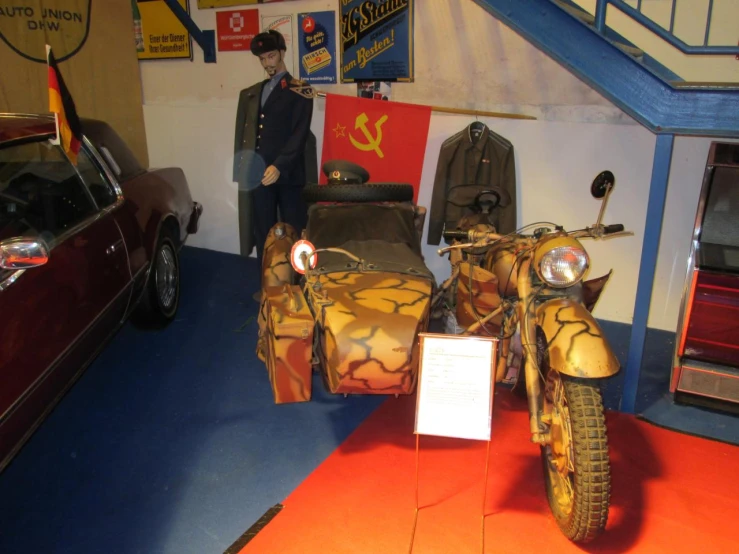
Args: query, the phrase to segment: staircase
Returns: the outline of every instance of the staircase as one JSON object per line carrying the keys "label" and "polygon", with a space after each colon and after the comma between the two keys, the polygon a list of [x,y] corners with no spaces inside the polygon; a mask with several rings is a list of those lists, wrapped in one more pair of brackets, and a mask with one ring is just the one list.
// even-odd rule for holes
{"label": "staircase", "polygon": [[[649,55],[629,43],[605,26],[605,9],[610,2],[642,25],[683,52],[701,55],[711,51],[725,55],[739,53],[738,47],[707,47],[708,29],[703,47],[690,47],[672,35],[675,9],[673,1],[669,32],[643,17],[639,9],[642,0],[637,0],[637,10],[621,0],[597,0],[594,17],[569,0],[473,0],[494,16],[554,59],[648,129],[657,135],[652,171],[629,349],[625,370],[620,410],[627,413],[634,413],[641,369],[665,203],[675,135],[688,135],[722,138],[739,138],[739,86],[717,86],[705,84],[682,83],[676,75],[650,60]],[[709,27],[713,0],[709,0],[707,23]]]}
{"label": "staircase", "polygon": [[[739,138],[739,86],[714,86],[682,83],[679,77],[653,60],[644,52],[602,25],[599,19],[566,0],[473,0],[491,14],[549,55],[652,132],[660,134]],[[722,50],[732,52],[731,47]]]}

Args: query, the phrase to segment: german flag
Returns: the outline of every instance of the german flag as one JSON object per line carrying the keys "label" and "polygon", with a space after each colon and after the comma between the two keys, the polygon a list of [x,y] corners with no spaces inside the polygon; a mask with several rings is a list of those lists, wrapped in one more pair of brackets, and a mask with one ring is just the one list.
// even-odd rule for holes
{"label": "german flag", "polygon": [[47,55],[49,90],[49,109],[55,116],[57,136],[53,142],[61,145],[72,163],[76,165],[82,137],[81,125],[76,110],[74,102],[65,84],[49,45],[46,45]]}

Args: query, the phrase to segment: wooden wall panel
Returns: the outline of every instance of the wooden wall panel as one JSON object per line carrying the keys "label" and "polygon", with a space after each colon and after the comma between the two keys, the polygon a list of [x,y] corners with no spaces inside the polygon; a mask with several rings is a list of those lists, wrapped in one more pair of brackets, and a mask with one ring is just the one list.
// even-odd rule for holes
{"label": "wooden wall panel", "polygon": [[148,156],[143,116],[141,80],[134,40],[131,0],[17,0],[11,3],[0,3],[0,31],[3,39],[0,43],[0,112],[48,112],[48,86],[45,47],[47,42],[51,45],[66,83],[73,97],[80,116],[105,120],[113,126],[129,144],[141,163],[148,166]]}

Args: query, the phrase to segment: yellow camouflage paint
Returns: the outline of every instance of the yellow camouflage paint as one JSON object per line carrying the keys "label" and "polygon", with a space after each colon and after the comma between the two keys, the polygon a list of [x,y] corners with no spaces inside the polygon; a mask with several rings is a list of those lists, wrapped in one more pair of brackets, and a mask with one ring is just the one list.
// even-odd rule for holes
{"label": "yellow camouflage paint", "polygon": [[[478,266],[471,265],[466,262],[461,262],[459,266],[459,273],[456,300],[456,315],[458,326],[468,327],[500,306],[501,300],[498,291],[499,282],[496,275]],[[503,317],[502,313],[485,323],[485,327],[496,334],[499,330]],[[470,268],[472,268],[472,302],[470,302]]]}
{"label": "yellow camouflage paint", "polygon": [[312,373],[312,343],[314,320],[299,286],[293,285],[295,273],[290,262],[290,252],[297,239],[296,231],[289,224],[279,223],[271,229],[265,242],[262,266],[262,296],[258,319],[259,333],[257,344],[257,356],[266,363],[276,404],[282,403],[308,401],[311,397]]}
{"label": "yellow camouflage paint", "polygon": [[262,295],[258,321],[259,331],[256,351],[258,356],[262,361],[266,361],[265,352],[265,341],[267,322],[267,315],[265,291],[275,287],[280,291],[283,285],[293,284],[295,279],[295,273],[290,261],[290,253],[293,245],[297,240],[297,234],[293,227],[288,224],[277,223],[270,231],[265,242],[262,264],[262,278],[261,285]]}
{"label": "yellow camouflage paint", "polygon": [[306,285],[306,295],[311,295],[316,317],[321,330],[320,359],[324,378],[331,393],[388,394],[409,394],[415,391],[418,368],[418,348],[417,333],[427,328],[432,288],[432,282],[428,279],[402,274],[382,272],[333,272],[311,277]]}
{"label": "yellow camouflage paint", "polygon": [[270,287],[264,291],[264,310],[267,323],[263,341],[268,372],[273,391],[275,403],[283,403],[307,401],[311,399],[312,369],[312,349],[314,320],[300,288],[294,285],[284,285],[280,287]]}
{"label": "yellow camouflage paint", "polygon": [[581,304],[565,298],[560,298],[545,302],[537,308],[537,322],[547,336],[550,366],[561,373],[575,377],[597,378],[610,376],[618,372],[620,366],[600,328],[590,312]]}
{"label": "yellow camouflage paint", "polygon": [[486,256],[483,267],[492,268],[500,284],[500,292],[506,296],[518,296],[518,278],[517,271],[514,267],[516,260],[517,253],[519,253],[521,247],[514,243],[503,244],[491,249]]}
{"label": "yellow camouflage paint", "polygon": [[290,255],[292,247],[298,239],[297,233],[291,225],[283,223],[277,223],[270,231],[265,242],[262,266],[262,287],[277,286],[288,283],[293,284],[296,274],[290,262]]}

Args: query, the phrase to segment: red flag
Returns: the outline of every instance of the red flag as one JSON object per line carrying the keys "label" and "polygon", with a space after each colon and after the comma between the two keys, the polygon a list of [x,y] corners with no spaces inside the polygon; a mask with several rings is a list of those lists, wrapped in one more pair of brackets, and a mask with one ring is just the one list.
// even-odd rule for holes
{"label": "red flag", "polygon": [[[324,134],[321,165],[329,160],[342,159],[359,164],[369,172],[371,182],[396,182],[410,184],[414,187],[414,201],[417,201],[431,114],[431,107],[331,94],[327,94]],[[327,183],[327,177],[321,173],[320,184]]]}
{"label": "red flag", "polygon": [[47,45],[48,82],[49,90],[49,110],[55,114],[57,133],[55,144],[60,144],[72,163],[76,165],[81,143],[82,132],[80,123],[73,100],[65,84],[50,47]]}

